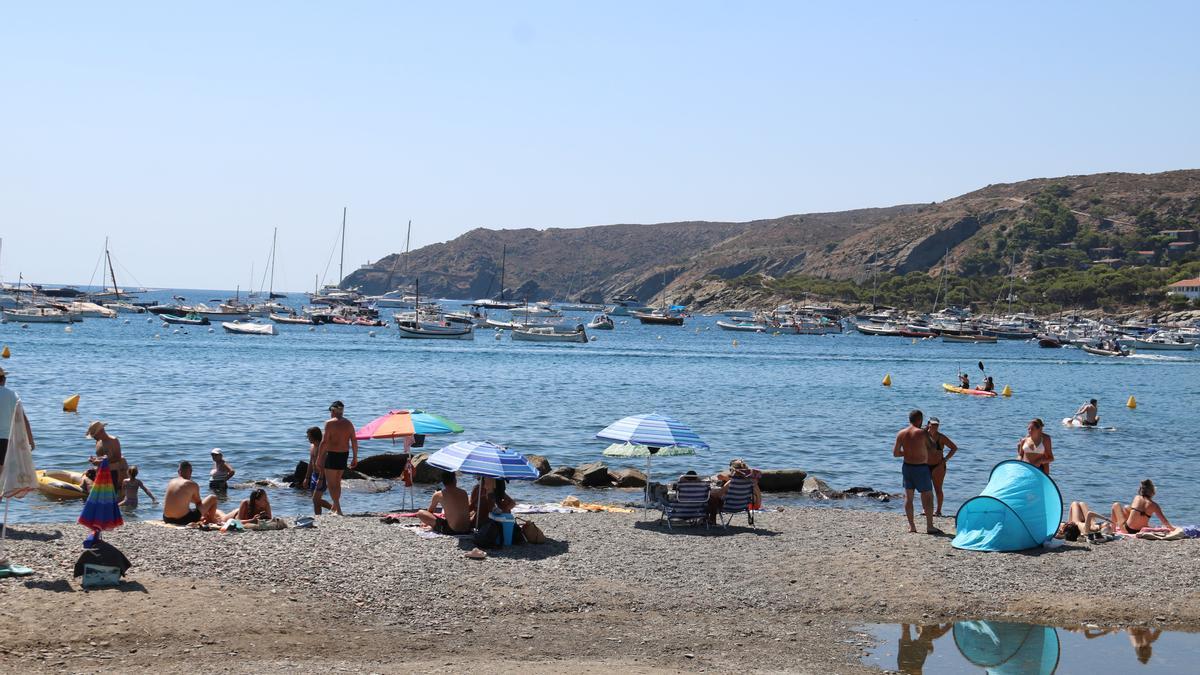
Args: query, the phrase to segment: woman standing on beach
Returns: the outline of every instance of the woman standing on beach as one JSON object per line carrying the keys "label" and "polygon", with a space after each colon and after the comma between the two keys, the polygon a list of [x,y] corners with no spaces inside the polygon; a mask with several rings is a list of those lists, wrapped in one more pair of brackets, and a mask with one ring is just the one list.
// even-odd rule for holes
{"label": "woman standing on beach", "polygon": [[1045,475],[1050,476],[1050,465],[1054,460],[1051,437],[1043,432],[1044,423],[1040,418],[1034,418],[1027,427],[1028,435],[1022,438],[1017,447],[1017,458],[1038,467]]}
{"label": "woman standing on beach", "polygon": [[[943,517],[942,509],[944,500],[943,485],[947,469],[946,463],[954,456],[958,449],[954,442],[939,432],[940,422],[937,417],[930,417],[925,428],[929,437],[927,447],[927,462],[930,467],[931,475],[935,493],[936,503],[935,516]],[[945,455],[945,448],[951,449],[949,453]]]}
{"label": "woman standing on beach", "polygon": [[306,475],[300,487],[313,493],[314,514],[320,515],[323,509],[332,509],[332,505],[320,496],[327,488],[324,477],[317,469],[317,465],[319,448],[323,438],[323,433],[320,427],[315,426],[308,428],[306,433],[310,446]]}

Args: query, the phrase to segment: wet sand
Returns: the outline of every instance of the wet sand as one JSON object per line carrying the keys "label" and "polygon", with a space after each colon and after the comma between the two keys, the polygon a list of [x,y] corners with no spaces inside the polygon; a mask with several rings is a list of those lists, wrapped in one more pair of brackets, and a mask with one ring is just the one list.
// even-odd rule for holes
{"label": "wet sand", "polygon": [[[9,558],[37,570],[32,578],[0,580],[0,619],[9,627],[0,652],[0,670],[126,670],[247,672],[280,671],[456,672],[484,666],[502,672],[737,670],[820,672],[866,672],[858,660],[867,646],[853,628],[862,623],[995,618],[1067,625],[1151,623],[1174,629],[1200,630],[1196,541],[1068,544],[1059,549],[1010,554],[983,554],[953,550],[947,537],[908,534],[901,515],[825,508],[798,508],[761,515],[756,529],[675,528],[640,522],[640,514],[533,515],[551,542],[504,549],[479,562],[464,558],[467,542],[451,538],[426,539],[374,517],[320,517],[316,529],[232,534],[171,529],[138,522],[105,536],[135,563],[121,589],[83,592],[70,572],[85,533],[77,524],[16,526],[10,532]],[[952,532],[952,518],[938,523]]]}

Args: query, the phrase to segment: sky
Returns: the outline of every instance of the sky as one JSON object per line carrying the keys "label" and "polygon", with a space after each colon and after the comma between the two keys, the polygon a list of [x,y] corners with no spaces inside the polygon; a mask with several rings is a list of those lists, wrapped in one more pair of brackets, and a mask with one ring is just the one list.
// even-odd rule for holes
{"label": "sky", "polygon": [[1191,2],[573,2],[90,2],[6,3],[0,19],[0,280],[84,284],[95,278],[107,235],[121,285],[189,288],[258,287],[278,227],[275,290],[307,290],[318,280],[336,282],[342,208],[347,207],[346,272],[403,248],[407,223],[412,220],[412,248],[448,240],[474,228],[560,227],[695,220],[740,221],[791,214],[942,200],[997,182],[1106,171],[1157,172],[1200,164],[1199,4]]}

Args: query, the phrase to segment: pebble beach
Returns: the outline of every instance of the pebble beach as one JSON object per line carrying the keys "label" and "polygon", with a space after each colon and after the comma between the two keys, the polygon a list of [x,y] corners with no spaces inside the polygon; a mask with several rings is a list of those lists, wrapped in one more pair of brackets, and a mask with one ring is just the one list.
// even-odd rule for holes
{"label": "pebble beach", "polygon": [[[1068,543],[1057,549],[985,554],[951,549],[949,537],[906,533],[901,515],[857,510],[800,507],[762,513],[751,528],[664,527],[635,512],[531,515],[548,537],[547,543],[498,549],[481,562],[463,557],[472,544],[450,537],[422,538],[403,525],[382,523],[378,515],[321,516],[315,528],[227,534],[136,522],[105,536],[135,564],[119,589],[84,592],[70,575],[84,534],[79,525],[19,525],[9,530],[8,557],[36,574],[0,581],[0,616],[10,628],[0,652],[0,670],[79,672],[152,668],[159,672],[459,671],[483,665],[502,672],[710,670],[714,671],[871,672],[859,660],[869,646],[855,630],[864,623],[990,618],[1041,623],[1119,625],[1149,623],[1178,630],[1200,630],[1200,594],[1195,590],[1197,541]],[[952,533],[952,518],[937,524]]]}

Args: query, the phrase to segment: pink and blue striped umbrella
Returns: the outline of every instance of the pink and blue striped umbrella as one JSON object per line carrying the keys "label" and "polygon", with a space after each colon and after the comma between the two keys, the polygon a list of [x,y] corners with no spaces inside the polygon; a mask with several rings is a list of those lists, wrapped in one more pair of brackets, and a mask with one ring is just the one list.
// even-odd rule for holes
{"label": "pink and blue striped umbrella", "polygon": [[522,455],[511,450],[487,441],[460,441],[445,447],[431,455],[427,460],[430,465],[449,471],[479,476],[513,480],[536,480],[539,476],[537,469]]}

